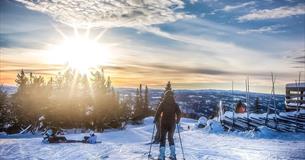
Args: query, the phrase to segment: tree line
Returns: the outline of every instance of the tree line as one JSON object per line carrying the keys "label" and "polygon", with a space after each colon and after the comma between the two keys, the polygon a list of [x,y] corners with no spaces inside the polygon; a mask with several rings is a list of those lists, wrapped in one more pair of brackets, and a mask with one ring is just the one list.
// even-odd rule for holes
{"label": "tree line", "polygon": [[144,92],[141,83],[134,96],[124,97],[120,97],[119,92],[114,88],[110,77],[106,77],[103,69],[99,68],[89,75],[82,75],[75,70],[68,69],[63,73],[59,73],[55,76],[49,78],[31,73],[26,74],[23,69],[18,73],[15,81],[18,88],[15,94],[9,95],[0,88],[0,126],[1,130],[5,130],[12,133],[18,131],[22,128],[30,127],[33,132],[48,126],[52,126],[64,128],[78,128],[93,129],[97,131],[102,131],[107,128],[122,128],[126,122],[131,121],[135,123],[140,123],[147,116],[152,115],[154,111],[149,106],[149,92],[146,85]]}

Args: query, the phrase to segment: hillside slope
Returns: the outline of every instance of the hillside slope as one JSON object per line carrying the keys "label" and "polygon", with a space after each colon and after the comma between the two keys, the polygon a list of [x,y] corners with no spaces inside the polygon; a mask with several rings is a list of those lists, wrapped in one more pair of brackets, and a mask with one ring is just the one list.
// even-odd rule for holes
{"label": "hillside slope", "polygon": [[[187,160],[207,159],[212,160],[216,159],[243,160],[251,159],[255,160],[272,159],[305,159],[305,134],[280,133],[271,131],[266,129],[262,132],[233,132],[229,133],[225,132],[210,130],[209,128],[201,129],[195,129],[194,126],[196,122],[189,119],[182,119],[182,126],[184,130],[181,134]],[[6,160],[21,159],[59,159],[63,160],[86,159],[133,160],[137,159],[139,160],[146,159],[149,146],[144,144],[150,141],[152,129],[152,118],[147,118],[144,125],[135,126],[129,125],[126,130],[120,131],[109,131],[102,133],[98,133],[98,139],[103,142],[100,144],[84,144],[80,143],[62,144],[41,144],[41,137],[11,138],[4,136],[0,139],[0,159]],[[175,139],[177,150],[177,158],[182,159],[181,149],[179,143],[178,134],[175,134]],[[67,139],[81,139],[85,134],[67,134]],[[158,156],[158,145],[153,145],[152,150],[152,156]],[[192,128],[186,131],[188,125]]]}

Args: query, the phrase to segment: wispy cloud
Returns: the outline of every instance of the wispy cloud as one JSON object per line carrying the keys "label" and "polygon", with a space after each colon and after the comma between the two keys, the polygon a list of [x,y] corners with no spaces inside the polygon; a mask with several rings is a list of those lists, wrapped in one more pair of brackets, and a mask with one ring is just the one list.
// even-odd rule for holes
{"label": "wispy cloud", "polygon": [[227,12],[238,9],[246,7],[255,5],[255,2],[253,1],[249,1],[251,2],[248,2],[236,5],[226,5],[222,10]]}
{"label": "wispy cloud", "polygon": [[28,8],[34,10],[49,14],[51,16],[56,20],[60,22],[71,26],[84,27],[129,27],[145,25],[158,24],[174,21],[192,16],[188,15],[181,10],[184,8],[184,2],[181,0],[168,1],[162,0],[147,0],[143,1],[125,0],[120,1],[114,0],[97,0],[93,1],[81,0],[70,0],[60,1],[46,0],[32,1],[16,0],[22,3]]}
{"label": "wispy cloud", "polygon": [[237,19],[242,22],[243,21],[263,20],[270,19],[277,19],[282,18],[299,15],[305,14],[305,5],[301,4],[302,5],[297,5],[292,7],[288,6],[285,6],[277,8],[271,9],[255,10],[248,14],[238,17]]}
{"label": "wispy cloud", "polygon": [[[206,69],[218,69],[225,68],[229,71],[238,70],[243,73],[249,72],[250,74],[254,69],[258,72],[265,72],[266,68],[270,67],[270,71],[280,72],[285,69],[284,61],[281,60],[281,58],[276,58],[270,53],[251,49],[240,46],[231,42],[225,42],[213,40],[202,36],[198,36],[181,34],[173,34],[164,31],[159,28],[155,27],[145,27],[141,30],[152,33],[156,35],[176,41],[185,43],[190,45],[189,49],[190,48],[197,48],[197,50],[190,50],[189,52],[197,53],[199,52],[204,59],[208,59],[209,65],[205,66]],[[258,60],[260,63],[258,66]],[[187,52],[186,50],[182,52]],[[193,63],[196,61],[194,59]]]}
{"label": "wispy cloud", "polygon": [[218,0],[202,0],[202,1],[207,3],[212,2],[218,2]]}
{"label": "wispy cloud", "polygon": [[190,0],[190,3],[193,4],[197,3],[199,1],[197,0]]}
{"label": "wispy cloud", "polygon": [[242,31],[236,32],[239,34],[244,34],[259,33],[259,34],[266,33],[277,33],[286,32],[283,30],[278,30],[281,28],[286,27],[283,25],[273,25],[269,26],[265,26],[255,29],[250,29]]}

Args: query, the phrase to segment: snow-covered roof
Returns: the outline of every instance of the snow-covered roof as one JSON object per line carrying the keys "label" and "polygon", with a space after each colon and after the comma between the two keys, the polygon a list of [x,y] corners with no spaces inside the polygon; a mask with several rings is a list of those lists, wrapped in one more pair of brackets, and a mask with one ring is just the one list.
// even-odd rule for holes
{"label": "snow-covered roof", "polygon": [[286,83],[286,88],[305,88],[305,83],[298,83],[300,84],[296,83],[288,83],[287,85]]}

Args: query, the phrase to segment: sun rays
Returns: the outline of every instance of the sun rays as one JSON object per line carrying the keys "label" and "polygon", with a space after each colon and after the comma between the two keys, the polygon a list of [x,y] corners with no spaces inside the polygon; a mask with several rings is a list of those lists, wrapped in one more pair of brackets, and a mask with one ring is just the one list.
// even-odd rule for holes
{"label": "sun rays", "polygon": [[107,30],[107,29],[102,30],[96,37],[90,38],[90,32],[91,28],[87,28],[83,34],[80,34],[78,28],[74,27],[74,35],[69,37],[62,31],[56,26],[53,26],[56,30],[61,36],[63,40],[57,44],[53,44],[48,51],[48,61],[51,63],[57,63],[66,64],[68,68],[71,68],[76,70],[82,74],[88,74],[92,68],[94,68],[105,65],[110,63],[111,55],[110,47],[106,45],[99,42],[99,41]]}

